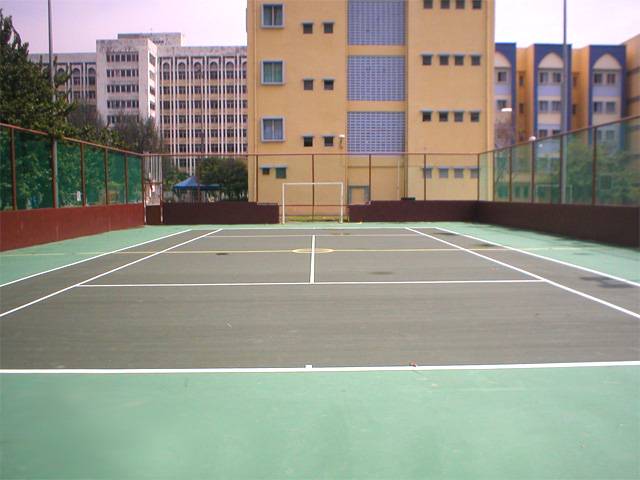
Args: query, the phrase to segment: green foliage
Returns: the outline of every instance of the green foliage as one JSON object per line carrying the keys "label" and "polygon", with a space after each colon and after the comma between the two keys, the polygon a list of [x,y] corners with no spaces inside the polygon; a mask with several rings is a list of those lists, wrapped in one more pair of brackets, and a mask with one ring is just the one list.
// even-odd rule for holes
{"label": "green foliage", "polygon": [[201,184],[219,184],[223,195],[223,199],[230,200],[247,200],[248,179],[247,165],[243,162],[233,158],[207,158],[199,163],[197,171],[197,176]]}
{"label": "green foliage", "polygon": [[123,147],[129,150],[141,153],[148,152],[161,152],[163,149],[163,144],[153,119],[149,118],[143,121],[137,118],[130,116],[123,116],[122,121],[116,124],[113,129],[113,133],[118,139]]}
{"label": "green foliage", "polygon": [[[50,84],[48,67],[32,63],[28,58],[28,43],[23,43],[18,33],[13,26],[11,16],[5,16],[0,9],[0,122],[17,125],[27,128],[45,131],[57,135],[68,133],[67,116],[71,110],[71,105],[67,103],[65,96],[57,93],[54,87]],[[56,88],[66,82],[66,75],[55,75],[54,80]]]}

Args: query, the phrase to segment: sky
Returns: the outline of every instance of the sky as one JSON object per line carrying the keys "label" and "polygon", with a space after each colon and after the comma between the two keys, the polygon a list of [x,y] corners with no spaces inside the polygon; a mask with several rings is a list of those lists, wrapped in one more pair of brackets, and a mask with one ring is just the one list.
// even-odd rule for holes
{"label": "sky", "polygon": [[[96,39],[114,39],[118,33],[149,32],[183,32],[186,46],[246,45],[245,16],[246,0],[52,0],[53,10],[54,52],[94,52]],[[568,42],[577,48],[590,44],[618,44],[640,33],[640,0],[568,0]],[[521,47],[536,43],[562,43],[562,0],[496,0],[496,42],[515,42]],[[47,27],[47,0],[1,0],[0,5],[4,14],[12,16],[15,27],[24,41],[30,42],[30,53],[48,52]]]}

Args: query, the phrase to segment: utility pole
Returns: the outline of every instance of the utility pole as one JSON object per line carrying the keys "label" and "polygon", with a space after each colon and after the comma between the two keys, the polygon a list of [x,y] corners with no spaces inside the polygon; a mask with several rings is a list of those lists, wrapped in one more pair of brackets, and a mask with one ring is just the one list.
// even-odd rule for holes
{"label": "utility pole", "polygon": [[[52,91],[52,101],[56,102],[56,91],[54,77],[53,46],[52,23],[52,7],[51,0],[48,0],[48,32],[49,54],[49,74]],[[55,209],[58,205],[58,179],[57,150],[57,142],[54,136],[51,140],[52,144],[51,152],[52,158],[52,166],[53,206]]]}
{"label": "utility pole", "polygon": [[[562,87],[562,98],[561,133],[565,134],[569,129],[569,122],[572,109],[572,105],[571,98],[569,97],[571,77],[569,51],[567,41],[567,0],[563,0],[563,64]],[[561,204],[566,203],[567,166],[566,157],[566,150],[561,157],[561,183],[560,187],[561,191]],[[561,149],[566,147],[565,137],[561,137],[561,142],[565,145],[561,145]]]}

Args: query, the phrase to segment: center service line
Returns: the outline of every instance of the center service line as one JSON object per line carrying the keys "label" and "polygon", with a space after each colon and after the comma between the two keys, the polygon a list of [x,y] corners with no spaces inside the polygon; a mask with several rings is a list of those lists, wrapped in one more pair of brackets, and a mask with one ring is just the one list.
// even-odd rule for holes
{"label": "center service line", "polygon": [[460,250],[479,257],[534,278],[566,291],[603,305],[631,316],[640,319],[640,314],[593,296],[566,286],[553,281],[549,279],[520,268],[490,257],[473,251],[466,248],[428,234],[406,227],[406,229],[413,232],[431,239],[454,247]]}
{"label": "center service line", "polygon": [[312,235],[311,253],[310,268],[310,279],[309,283],[314,285],[315,281],[315,250],[316,236]]}
{"label": "center service line", "polygon": [[0,318],[8,315],[45,300],[58,295],[72,289],[83,285],[87,283],[138,263],[179,247],[216,233],[223,229],[218,229],[213,231],[170,247],[158,252],[149,255],[97,275],[83,281],[62,289],[10,310],[0,314]]}

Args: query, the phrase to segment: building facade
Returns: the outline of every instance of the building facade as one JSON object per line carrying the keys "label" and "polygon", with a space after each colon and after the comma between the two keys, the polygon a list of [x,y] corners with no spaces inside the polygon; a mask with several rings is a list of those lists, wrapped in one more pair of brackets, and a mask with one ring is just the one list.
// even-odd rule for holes
{"label": "building facade", "polygon": [[627,71],[626,75],[627,95],[627,115],[632,116],[640,115],[640,33],[625,42]]}
{"label": "building facade", "polygon": [[[186,156],[191,153],[236,154],[247,152],[247,74],[246,47],[182,47],[182,35],[178,33],[130,33],[118,35],[117,39],[96,40],[96,53],[56,54],[56,69],[70,73],[69,81],[60,88],[67,92],[70,100],[84,102],[95,107],[107,125],[116,125],[127,117],[154,119],[168,151],[182,156],[177,163],[193,174],[196,158]],[[48,55],[34,54],[29,57],[35,62],[48,63]]]}
{"label": "building facade", "polygon": [[[259,174],[253,180],[252,191],[259,190],[259,202],[279,202],[283,183],[318,180],[342,183],[350,202],[404,197],[425,198],[425,178],[431,182],[429,192],[440,197],[462,198],[475,195],[476,159],[469,154],[491,148],[493,143],[493,108],[494,0],[330,0],[314,2],[248,0],[249,151],[258,154]],[[308,204],[309,189],[291,194],[292,203]],[[436,157],[441,152],[459,152],[457,158]],[[308,159],[312,154],[318,156],[313,167]],[[425,153],[433,154],[425,166]],[[466,35],[455,35],[461,28]]]}

